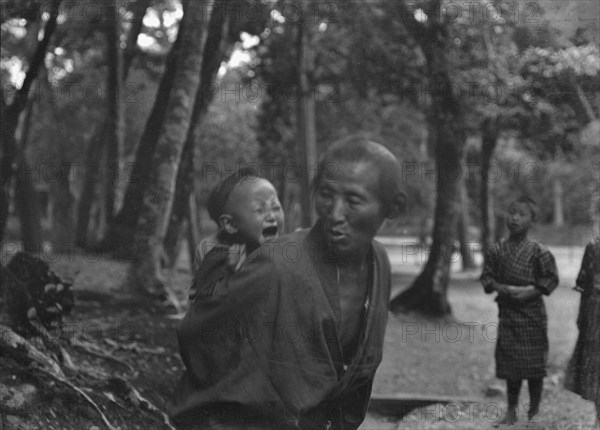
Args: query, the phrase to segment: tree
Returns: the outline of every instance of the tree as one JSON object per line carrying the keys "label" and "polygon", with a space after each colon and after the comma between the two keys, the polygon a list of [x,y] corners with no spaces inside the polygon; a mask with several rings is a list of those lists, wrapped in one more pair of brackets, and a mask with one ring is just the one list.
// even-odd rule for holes
{"label": "tree", "polygon": [[1,100],[0,111],[2,115],[2,127],[0,127],[0,139],[2,143],[2,156],[0,163],[2,170],[0,189],[0,240],[2,240],[8,216],[8,206],[11,180],[15,172],[15,161],[18,156],[18,149],[15,135],[21,114],[26,107],[29,93],[43,63],[50,40],[56,28],[61,0],[53,0],[48,10],[48,19],[44,27],[44,34],[37,47],[30,62],[25,78],[21,87],[14,96],[11,104],[7,105],[3,87],[0,91]]}
{"label": "tree", "polygon": [[174,52],[173,81],[168,93],[163,122],[159,125],[159,135],[151,158],[149,183],[143,195],[143,200],[135,233],[135,247],[136,257],[130,268],[130,278],[133,285],[137,286],[140,291],[154,295],[162,296],[166,292],[161,271],[161,261],[163,254],[163,244],[173,203],[177,175],[183,149],[190,126],[196,96],[200,82],[200,74],[207,31],[206,18],[207,5],[211,6],[213,2],[187,1],[183,2],[184,14],[180,26],[177,45]]}
{"label": "tree", "polygon": [[[426,61],[426,72],[429,85],[435,89],[434,93],[436,97],[429,106],[428,121],[432,135],[435,158],[439,166],[436,181],[436,202],[431,253],[423,270],[411,286],[391,302],[391,311],[416,310],[427,314],[444,315],[451,313],[451,309],[447,299],[447,290],[450,273],[450,264],[454,247],[455,231],[458,208],[457,204],[460,193],[460,181],[447,179],[449,167],[461,165],[466,135],[463,107],[452,90],[451,65],[449,58],[449,29],[443,18],[436,15],[441,10],[441,1],[435,0],[427,3],[422,10],[411,10],[403,0],[398,4],[402,15],[403,23],[422,51]],[[422,16],[421,23],[415,16]]]}
{"label": "tree", "polygon": [[[176,263],[183,220],[187,219],[189,229],[195,233],[188,235],[188,240],[193,242],[189,245],[193,248],[196,241],[195,225],[197,218],[192,217],[192,212],[195,212],[195,197],[190,198],[194,189],[194,149],[199,137],[199,129],[206,115],[210,103],[215,93],[213,90],[217,73],[222,61],[232,42],[227,36],[230,16],[227,11],[217,9],[211,15],[203,56],[199,87],[196,96],[190,125],[182,152],[181,162],[177,176],[173,206],[165,239],[163,244],[168,262],[172,266]],[[189,257],[195,256],[192,251]]]}
{"label": "tree", "polygon": [[298,144],[300,156],[301,176],[302,226],[309,227],[314,221],[311,193],[312,173],[317,163],[317,141],[315,112],[314,87],[310,79],[314,72],[314,60],[311,45],[311,24],[307,18],[310,4],[305,0],[299,0],[300,15],[297,26],[296,54],[297,58],[297,79],[299,91],[299,98],[297,102],[297,124]]}
{"label": "tree", "polygon": [[[134,5],[133,14],[125,48],[121,55],[119,46],[120,22],[116,15],[118,12],[113,4],[108,10],[104,18],[104,31],[106,39],[107,75],[107,110],[105,119],[92,136],[88,145],[87,159],[86,166],[91,166],[95,161],[100,159],[105,146],[107,147],[107,173],[105,183],[105,191],[106,223],[112,223],[115,200],[115,183],[109,179],[118,177],[118,154],[123,131],[120,89],[122,83],[126,81],[135,52],[138,37],[142,29],[142,25],[150,0],[137,0]],[[86,246],[91,207],[95,196],[96,181],[85,180],[78,208],[75,242],[80,246]]]}

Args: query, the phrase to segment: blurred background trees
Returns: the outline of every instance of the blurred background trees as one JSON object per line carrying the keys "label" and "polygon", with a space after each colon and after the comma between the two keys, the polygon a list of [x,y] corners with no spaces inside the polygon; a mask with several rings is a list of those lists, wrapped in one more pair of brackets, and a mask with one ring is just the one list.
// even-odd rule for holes
{"label": "blurred background trees", "polygon": [[[423,272],[395,305],[437,314],[451,312],[445,298],[452,252],[461,252],[465,270],[476,266],[472,251],[502,236],[502,211],[511,195],[526,192],[538,198],[541,208],[539,232],[548,240],[581,242],[598,233],[599,205],[600,62],[596,2],[448,2],[440,0],[361,2],[298,0],[261,1],[247,0],[189,2],[176,0],[28,1],[1,0],[1,30],[1,226],[3,246],[18,245],[29,251],[78,248],[132,260],[132,284],[154,295],[168,294],[161,271],[172,266],[213,228],[204,208],[209,189],[241,165],[255,163],[276,185],[286,212],[288,231],[311,224],[308,186],[316,158],[333,140],[358,132],[387,146],[401,160],[410,209],[402,219],[385,224],[382,234],[410,236],[431,246]],[[196,13],[192,30],[181,26],[191,7]],[[187,67],[188,87],[179,79]]]}

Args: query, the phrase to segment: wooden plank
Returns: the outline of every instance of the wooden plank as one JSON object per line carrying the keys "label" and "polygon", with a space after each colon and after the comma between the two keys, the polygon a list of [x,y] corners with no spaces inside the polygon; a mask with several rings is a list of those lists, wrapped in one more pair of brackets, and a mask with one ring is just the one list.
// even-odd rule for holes
{"label": "wooden plank", "polygon": [[480,399],[476,399],[462,396],[428,394],[406,393],[401,393],[378,394],[372,394],[369,406],[371,410],[383,415],[388,415],[401,418],[409,414],[414,409],[415,409],[438,403],[446,404],[451,403],[473,403],[480,402]]}

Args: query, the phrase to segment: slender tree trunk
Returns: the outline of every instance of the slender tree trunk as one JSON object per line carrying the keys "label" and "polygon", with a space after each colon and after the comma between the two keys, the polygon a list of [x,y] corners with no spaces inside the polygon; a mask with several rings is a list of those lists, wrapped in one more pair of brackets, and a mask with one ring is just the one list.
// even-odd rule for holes
{"label": "slender tree trunk", "polygon": [[562,227],[564,224],[564,216],[563,199],[564,193],[560,176],[555,176],[552,178],[553,200],[553,223],[554,227]]}
{"label": "slender tree trunk", "polygon": [[4,94],[2,93],[1,109],[2,117],[0,128],[0,141],[2,145],[2,156],[0,160],[1,173],[0,178],[0,241],[2,241],[6,224],[8,217],[8,213],[11,178],[16,173],[15,166],[15,161],[18,155],[16,139],[15,135],[21,113],[26,106],[31,87],[40,69],[44,64],[44,60],[49,43],[56,27],[59,8],[61,0],[53,0],[46,10],[49,14],[44,30],[44,36],[39,43],[31,60],[24,80],[11,105],[7,106],[4,100]]}
{"label": "slender tree trunk", "polygon": [[137,39],[143,27],[143,22],[147,9],[151,5],[151,0],[137,0],[134,4],[132,13],[133,13],[130,30],[127,35],[127,40],[125,48],[122,53],[123,73],[123,80],[127,79],[128,72],[129,70],[137,49]]}
{"label": "slender tree trunk", "polygon": [[[411,286],[391,302],[391,310],[395,312],[413,310],[426,314],[441,316],[452,313],[447,297],[447,290],[450,277],[450,265],[454,248],[455,229],[459,209],[460,181],[452,178],[452,174],[462,162],[465,142],[465,121],[460,102],[453,93],[449,69],[447,36],[444,23],[433,20],[425,27],[414,18],[414,14],[402,0],[397,6],[404,19],[403,23],[420,45],[427,62],[427,74],[429,85],[435,88],[428,117],[435,144],[434,154],[438,165],[436,202],[431,252],[424,269]],[[437,0],[429,3],[426,11],[432,16],[440,10],[441,2]]]}
{"label": "slender tree trunk", "polygon": [[482,141],[481,154],[481,189],[480,193],[481,221],[481,244],[484,246],[492,242],[494,238],[494,222],[495,224],[493,205],[493,200],[491,197],[491,189],[492,184],[489,178],[489,168],[498,139],[498,118],[494,117],[488,117],[482,122],[481,129],[481,137]]}
{"label": "slender tree trunk", "polygon": [[174,83],[176,73],[175,62],[175,54],[179,49],[182,28],[180,24],[178,36],[166,61],[166,68],[161,80],[154,103],[153,108],[146,123],[144,130],[136,149],[135,162],[132,170],[129,184],[125,192],[122,207],[114,219],[102,241],[101,246],[103,250],[115,249],[123,247],[127,248],[133,244],[135,230],[143,200],[143,196],[148,184],[151,171],[151,162],[160,133],[162,125],[166,117],[168,98]]}
{"label": "slender tree trunk", "polygon": [[183,2],[184,14],[180,29],[179,45],[175,57],[174,81],[168,96],[164,121],[160,126],[160,130],[155,150],[151,159],[151,175],[145,192],[135,235],[135,244],[136,258],[132,263],[129,273],[131,284],[137,286],[140,291],[158,296],[164,296],[166,292],[161,270],[161,258],[163,254],[163,243],[167,230],[173,203],[177,176],[182,153],[191,123],[195,99],[200,83],[203,50],[207,33],[206,22],[203,22],[209,1],[188,0]]}
{"label": "slender tree trunk", "polygon": [[179,239],[181,235],[182,222],[188,213],[189,197],[193,189],[194,177],[194,151],[202,122],[208,110],[209,105],[214,95],[213,87],[220,64],[227,49],[227,41],[225,37],[228,27],[228,19],[224,11],[219,10],[211,15],[205,44],[199,88],[196,97],[190,126],[183,150],[182,158],[177,177],[173,207],[164,243],[165,254],[169,265],[174,266],[177,255]]}
{"label": "slender tree trunk", "polygon": [[[109,146],[107,159],[113,160],[112,166],[106,170],[113,170],[113,179],[118,169],[118,153],[123,134],[123,118],[119,95],[119,81],[124,82],[127,78],[136,50],[138,36],[142,29],[144,16],[151,0],[136,0],[134,7],[130,30],[127,36],[127,44],[123,52],[122,73],[119,72],[119,63],[120,57],[118,43],[118,24],[120,20],[116,19],[107,23],[107,37],[109,72],[107,80],[107,85],[110,90],[107,99],[108,110],[106,119],[93,135],[90,141],[88,149],[86,167],[92,166],[99,160],[104,149],[104,144],[113,136]],[[96,197],[96,181],[85,180],[79,203],[75,239],[77,245],[82,247],[86,245],[90,218],[90,212],[93,202]],[[109,181],[106,190],[111,197],[104,198],[111,210],[111,214],[107,214],[105,221],[113,222],[114,214],[114,194],[115,186],[114,181]]]}
{"label": "slender tree trunk", "polygon": [[97,180],[92,180],[97,176],[95,171],[90,171],[91,166],[101,167],[96,164],[101,157],[105,140],[107,125],[106,120],[93,134],[87,149],[86,162],[84,166],[86,173],[83,177],[83,183],[79,203],[77,210],[77,220],[75,236],[75,242],[77,246],[83,247],[87,244],[88,236],[88,230],[92,206],[95,199],[96,185]]}
{"label": "slender tree trunk", "polygon": [[111,223],[114,215],[115,197],[115,185],[119,170],[119,150],[122,145],[123,121],[121,101],[119,96],[122,77],[121,53],[119,36],[120,32],[120,23],[118,5],[119,0],[110,0],[110,7],[107,8],[105,28],[107,47],[107,64],[108,68],[107,79],[107,127],[105,137],[106,141],[105,146],[106,150],[105,159],[106,170],[104,175],[106,219],[106,223]]}
{"label": "slender tree trunk", "polygon": [[51,234],[53,241],[55,247],[59,249],[65,246],[69,247],[74,239],[73,227],[74,223],[73,214],[73,208],[74,200],[70,190],[70,163],[64,162],[61,164],[63,169],[55,182],[51,186],[51,192],[54,198],[54,204],[52,213],[52,217],[54,221],[51,230]]}
{"label": "slender tree trunk", "polygon": [[194,266],[195,250],[201,240],[200,231],[198,227],[199,217],[198,208],[196,198],[193,192],[189,197],[188,214],[188,223],[187,240],[188,248],[190,259],[190,268],[193,274],[194,270]]}
{"label": "slender tree trunk", "polygon": [[18,163],[15,186],[15,206],[18,216],[20,224],[20,235],[24,251],[29,252],[37,252],[41,250],[42,240],[42,233],[40,217],[40,212],[34,184],[31,175],[32,170],[28,164],[22,153]]}
{"label": "slender tree trunk", "polygon": [[314,69],[314,60],[312,50],[310,45],[311,41],[310,20],[306,19],[307,15],[308,5],[306,0],[300,0],[303,12],[298,19],[297,50],[298,80],[300,93],[297,108],[297,127],[299,148],[302,171],[301,193],[302,197],[302,227],[310,227],[315,219],[312,203],[310,188],[318,158],[317,150],[315,108],[314,95],[311,86],[311,80],[310,76]]}
{"label": "slender tree trunk", "polygon": [[463,270],[468,270],[476,267],[474,259],[474,245],[469,241],[468,230],[470,225],[469,202],[466,183],[461,177],[460,184],[460,203],[461,207],[459,212],[457,229],[458,231],[458,238]]}

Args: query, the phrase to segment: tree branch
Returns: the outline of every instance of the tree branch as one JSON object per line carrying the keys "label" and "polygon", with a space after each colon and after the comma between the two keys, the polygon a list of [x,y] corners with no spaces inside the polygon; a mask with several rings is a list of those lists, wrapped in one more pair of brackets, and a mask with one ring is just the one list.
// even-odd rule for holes
{"label": "tree branch", "polygon": [[137,0],[133,7],[131,23],[131,27],[127,36],[126,46],[123,52],[123,68],[122,78],[124,81],[127,77],[129,69],[136,51],[138,37],[143,27],[143,20],[151,0]]}
{"label": "tree branch", "polygon": [[42,39],[38,44],[35,52],[29,64],[29,67],[22,85],[16,94],[15,99],[9,108],[13,113],[13,115],[21,112],[25,106],[28,97],[29,91],[38,73],[41,66],[43,65],[47,49],[52,35],[56,27],[61,0],[53,0],[50,7],[50,16],[44,28],[44,35]]}

